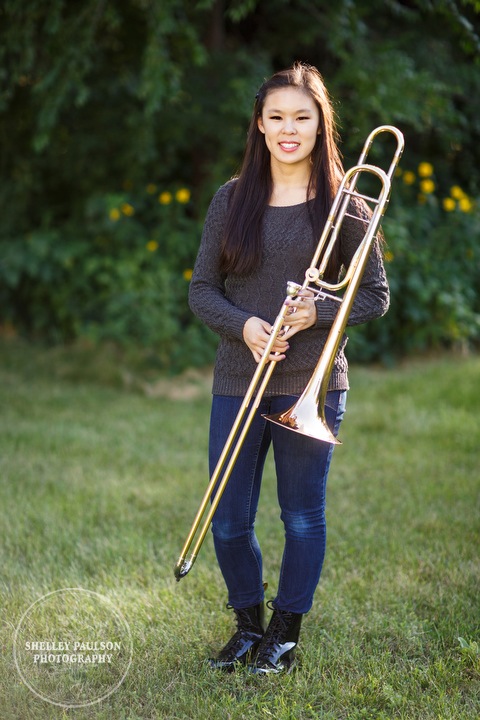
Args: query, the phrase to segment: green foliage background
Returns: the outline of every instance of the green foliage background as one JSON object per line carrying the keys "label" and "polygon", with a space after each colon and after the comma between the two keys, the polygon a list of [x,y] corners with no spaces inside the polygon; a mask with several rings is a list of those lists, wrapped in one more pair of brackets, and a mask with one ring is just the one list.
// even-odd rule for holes
{"label": "green foliage background", "polygon": [[[149,349],[161,369],[174,370],[210,362],[216,339],[193,318],[187,306],[188,279],[200,238],[202,219],[214,190],[238,169],[255,91],[269,73],[299,59],[318,65],[336,102],[346,168],[354,164],[369,131],[381,123],[398,125],[406,136],[406,149],[384,225],[393,305],[385,319],[352,331],[350,356],[357,360],[389,359],[409,353],[455,345],[472,346],[480,340],[480,170],[477,153],[480,139],[480,3],[476,0],[338,0],[125,0],[119,4],[98,0],[5,0],[0,10],[0,201],[3,215],[0,230],[0,320],[2,331],[57,343],[86,338]],[[418,173],[422,164],[431,167],[427,176]]]}

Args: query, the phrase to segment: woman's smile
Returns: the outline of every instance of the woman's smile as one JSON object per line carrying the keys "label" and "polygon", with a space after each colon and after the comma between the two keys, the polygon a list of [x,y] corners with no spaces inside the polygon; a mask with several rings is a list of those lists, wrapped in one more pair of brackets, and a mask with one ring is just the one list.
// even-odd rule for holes
{"label": "woman's smile", "polygon": [[282,149],[287,152],[291,152],[297,149],[300,145],[300,143],[296,142],[280,142],[279,144]]}

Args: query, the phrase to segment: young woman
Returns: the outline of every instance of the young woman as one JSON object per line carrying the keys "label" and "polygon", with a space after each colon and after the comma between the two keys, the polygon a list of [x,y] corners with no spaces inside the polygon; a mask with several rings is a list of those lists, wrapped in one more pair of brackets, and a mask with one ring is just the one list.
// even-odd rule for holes
{"label": "young woman", "polygon": [[[285,297],[288,280],[302,283],[343,174],[331,101],[318,69],[298,62],[289,69],[276,73],[262,85],[256,97],[241,173],[218,190],[210,205],[190,288],[190,307],[220,338],[214,373],[209,459],[213,471]],[[339,305],[333,300],[316,301],[307,290],[301,298],[289,299],[288,330],[276,341],[271,358],[278,362],[214,517],[212,526],[216,556],[228,590],[228,605],[236,615],[237,631],[210,664],[214,668],[231,669],[244,662],[258,675],[291,669],[303,615],[310,610],[324,561],[326,537],[325,498],[327,476],[334,446],[290,431],[264,420],[261,415],[280,412],[290,407],[304,389],[316,365]],[[269,446],[273,446],[279,504],[285,531],[285,541],[276,598],[268,604],[273,613],[265,629],[262,555],[254,527],[264,463]],[[383,315],[389,307],[389,290],[378,241],[373,248],[348,323],[359,324]],[[326,419],[336,436],[344,413],[348,385],[345,337],[337,353],[326,400]],[[364,222],[346,217],[325,279],[336,282],[343,266],[347,266],[364,234]],[[356,201],[348,211],[364,219],[366,210]]]}

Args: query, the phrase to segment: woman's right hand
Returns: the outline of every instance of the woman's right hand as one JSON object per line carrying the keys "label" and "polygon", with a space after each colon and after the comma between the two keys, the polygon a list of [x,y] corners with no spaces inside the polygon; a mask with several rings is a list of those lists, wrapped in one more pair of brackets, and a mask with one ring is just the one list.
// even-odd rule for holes
{"label": "woman's right hand", "polygon": [[[243,337],[245,342],[251,351],[256,362],[260,362],[270,337],[272,326],[267,322],[257,317],[253,316],[246,321],[243,330]],[[273,360],[278,361],[285,359],[285,354],[289,347],[288,341],[282,339],[282,337],[277,337],[271,353],[269,357],[269,361]]]}

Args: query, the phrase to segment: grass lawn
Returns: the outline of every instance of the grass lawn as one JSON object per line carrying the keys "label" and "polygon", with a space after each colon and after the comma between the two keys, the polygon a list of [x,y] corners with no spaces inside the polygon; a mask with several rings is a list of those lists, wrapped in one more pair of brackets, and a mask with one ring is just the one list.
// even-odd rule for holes
{"label": "grass lawn", "polygon": [[[243,720],[247,718],[285,720],[477,720],[480,716],[480,454],[480,357],[444,358],[406,363],[391,370],[352,368],[348,408],[329,478],[327,559],[313,609],[304,619],[297,671],[288,676],[257,678],[241,672],[227,676],[207,670],[203,660],[227,640],[234,625],[209,535],[191,573],[177,584],[172,571],[207,482],[207,430],[210,400],[208,379],[193,377],[169,382],[139,381],[110,362],[110,371],[86,356],[29,348],[13,342],[0,345],[0,495],[2,651],[0,673],[0,719],[95,718],[102,720]],[[70,633],[74,608],[67,606],[55,616],[30,616],[32,624],[18,636],[23,614],[44,595],[67,588],[80,588],[106,597],[127,621],[133,646],[133,660],[122,683],[101,702],[68,710],[61,701],[72,691],[72,671],[64,665],[54,678],[60,700],[57,705],[37,697],[22,679],[14,661],[14,637],[51,640],[53,622]],[[258,521],[269,598],[275,595],[283,539],[271,462],[267,467]],[[77,681],[98,698],[111,681],[107,667],[78,671]],[[100,610],[92,609],[90,638],[97,639]],[[55,668],[45,667],[36,687],[45,687]],[[79,618],[87,612],[79,600],[76,611]],[[112,382],[118,376],[130,384]]]}

